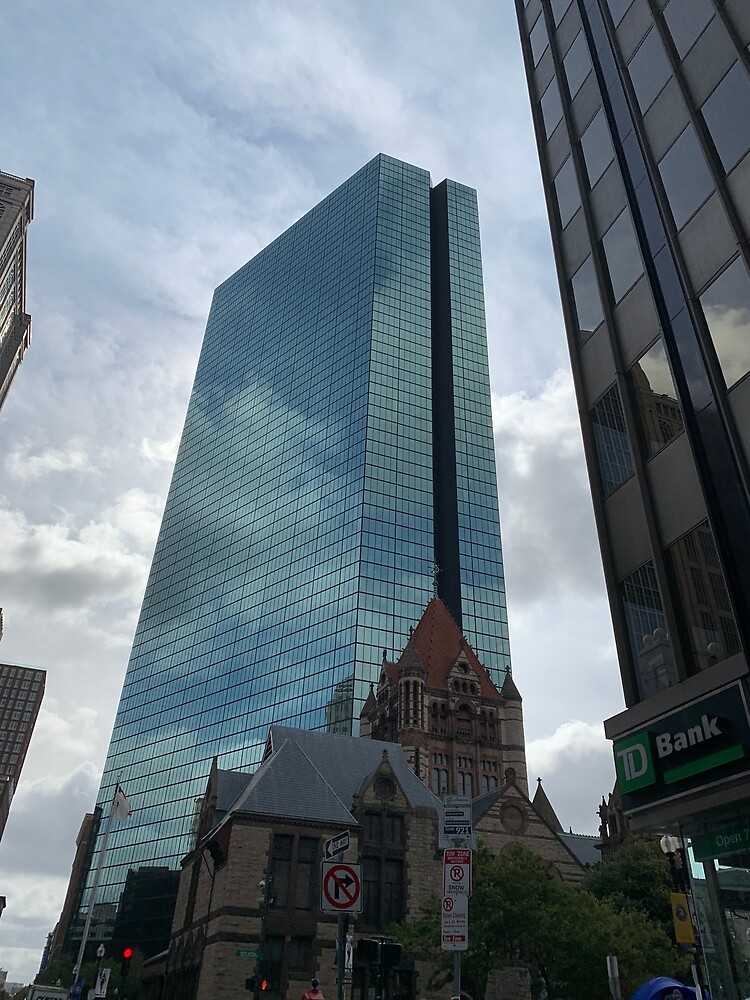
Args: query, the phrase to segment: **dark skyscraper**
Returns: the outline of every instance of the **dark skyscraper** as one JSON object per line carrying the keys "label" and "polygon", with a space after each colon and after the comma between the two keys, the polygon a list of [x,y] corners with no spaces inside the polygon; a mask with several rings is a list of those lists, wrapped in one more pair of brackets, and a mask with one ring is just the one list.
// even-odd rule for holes
{"label": "dark skyscraper", "polygon": [[118,775],[133,807],[133,819],[112,832],[100,900],[115,900],[130,870],[149,864],[175,866],[188,847],[194,802],[203,790],[214,754],[223,768],[251,768],[258,762],[270,723],[349,732],[382,662],[382,651],[401,649],[436,589],[499,683],[510,665],[490,403],[476,192],[449,180],[432,189],[428,172],[380,154],[216,290],[98,799],[106,809]]}
{"label": "dark skyscraper", "polygon": [[619,788],[632,827],[692,835],[708,860],[718,852],[701,841],[746,824],[750,786],[750,728],[747,681],[750,634],[750,205],[750,5],[739,0],[516,0],[542,173],[627,710],[606,723],[607,735],[614,739]]}
{"label": "dark skyscraper", "polygon": [[0,840],[3,833],[15,791],[19,780],[43,697],[47,671],[0,662]]}
{"label": "dark skyscraper", "polygon": [[26,229],[33,217],[34,181],[0,171],[0,409],[3,405],[31,338],[31,317],[25,312],[26,292]]}

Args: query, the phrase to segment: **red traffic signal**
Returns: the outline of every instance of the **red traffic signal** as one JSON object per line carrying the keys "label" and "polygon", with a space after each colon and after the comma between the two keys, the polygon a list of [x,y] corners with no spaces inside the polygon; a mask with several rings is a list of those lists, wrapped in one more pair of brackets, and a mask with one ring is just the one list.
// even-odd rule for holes
{"label": "red traffic signal", "polygon": [[261,990],[264,991],[268,990],[269,986],[269,981],[265,978],[261,980]]}
{"label": "red traffic signal", "polygon": [[133,949],[131,947],[127,947],[123,949],[122,956],[123,959],[128,960],[132,957],[133,953]]}

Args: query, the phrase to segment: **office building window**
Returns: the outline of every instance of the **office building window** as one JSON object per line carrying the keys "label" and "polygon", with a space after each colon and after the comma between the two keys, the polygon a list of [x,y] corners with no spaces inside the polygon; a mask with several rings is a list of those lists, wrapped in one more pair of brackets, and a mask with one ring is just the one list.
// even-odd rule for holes
{"label": "office building window", "polygon": [[556,176],[554,182],[555,193],[562,227],[564,228],[581,206],[581,200],[572,156],[569,156]]}
{"label": "office building window", "polygon": [[576,95],[593,68],[584,32],[580,31],[564,58],[563,63],[571,99]]}
{"label": "office building window", "polygon": [[558,25],[567,11],[571,7],[572,0],[551,0],[551,6],[555,25]]}
{"label": "office building window", "polygon": [[683,428],[683,420],[663,342],[660,338],[631,368],[629,375],[638,420],[643,455],[646,460],[661,451]]}
{"label": "office building window", "polygon": [[739,640],[728,593],[721,568],[712,531],[708,521],[704,521],[672,545],[668,551],[680,598],[679,607],[690,640],[695,670],[702,670],[740,651]]}
{"label": "office building window", "polygon": [[636,674],[637,686],[641,698],[647,698],[676,683],[678,679],[672,643],[666,629],[666,622],[657,579],[653,564],[650,560],[621,582],[621,598]]}
{"label": "office building window", "polygon": [[741,257],[737,257],[713,282],[700,297],[701,304],[726,383],[729,388],[750,370],[750,276]]}
{"label": "office building window", "polygon": [[603,494],[608,496],[632,475],[634,471],[619,391],[615,384],[596,402],[591,411],[591,422],[596,449]]}
{"label": "office building window", "polygon": [[614,158],[614,152],[610,135],[604,112],[600,109],[585,130],[581,138],[581,146],[583,151],[590,189],[594,187],[597,182]]}
{"label": "office building window", "polygon": [[553,78],[541,99],[541,107],[545,130],[546,138],[550,137],[563,117],[563,111],[559,88],[556,78]]}
{"label": "office building window", "polygon": [[660,162],[659,169],[676,226],[679,230],[705,201],[713,191],[713,182],[692,126],[688,125]]}
{"label": "office building window", "polygon": [[725,171],[729,173],[750,148],[750,76],[742,63],[738,61],[730,69],[704,104],[701,110],[711,136]]}
{"label": "office building window", "polygon": [[530,33],[529,37],[533,60],[534,65],[536,66],[549,45],[549,41],[546,28],[544,16],[540,14],[535,24]]}
{"label": "office building window", "polygon": [[593,263],[593,257],[589,256],[572,278],[571,283],[581,343],[585,343],[596,329],[600,326],[604,319],[602,304]]}
{"label": "office building window", "polygon": [[602,239],[615,303],[619,302],[643,273],[643,266],[629,210],[626,208],[615,221]]}
{"label": "office building window", "polygon": [[663,14],[678,53],[683,58],[701,34],[715,13],[715,8],[711,0],[669,0],[664,9]]}
{"label": "office building window", "polygon": [[641,112],[645,114],[664,87],[671,76],[671,68],[656,28],[652,28],[647,34],[628,65],[628,70]]}

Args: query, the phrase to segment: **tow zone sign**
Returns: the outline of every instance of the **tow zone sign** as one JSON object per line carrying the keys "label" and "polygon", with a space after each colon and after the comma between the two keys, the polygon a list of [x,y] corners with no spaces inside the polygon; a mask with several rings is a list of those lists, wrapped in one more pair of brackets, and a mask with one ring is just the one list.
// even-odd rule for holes
{"label": "tow zone sign", "polygon": [[361,884],[362,878],[361,865],[357,863],[346,863],[338,861],[322,862],[321,871],[321,910],[325,912],[361,912],[362,904]]}
{"label": "tow zone sign", "polygon": [[464,894],[452,896],[447,896],[442,899],[441,920],[441,949],[449,951],[464,951],[468,949],[468,896]]}

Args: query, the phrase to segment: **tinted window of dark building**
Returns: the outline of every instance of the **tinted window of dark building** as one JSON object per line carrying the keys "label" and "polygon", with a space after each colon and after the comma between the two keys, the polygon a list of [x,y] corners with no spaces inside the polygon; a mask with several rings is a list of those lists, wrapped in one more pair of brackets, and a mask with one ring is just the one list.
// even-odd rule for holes
{"label": "tinted window of dark building", "polygon": [[660,338],[631,369],[629,375],[635,401],[644,458],[649,458],[663,449],[684,428],[682,416],[663,342]]}
{"label": "tinted window of dark building", "polygon": [[566,77],[571,98],[575,96],[591,71],[592,65],[590,56],[584,33],[581,31],[565,56],[563,62]]}
{"label": "tinted window of dark building", "polygon": [[562,226],[565,227],[578,210],[581,204],[580,194],[575,174],[572,156],[567,159],[555,178],[554,183],[556,197]]}
{"label": "tinted window of dark building", "polygon": [[614,152],[610,135],[604,112],[600,109],[582,135],[581,141],[590,187],[594,186],[614,157]]}
{"label": "tinted window of dark building", "polygon": [[616,220],[604,236],[602,241],[607,261],[615,303],[619,301],[633,285],[644,271],[629,210],[625,209]]}
{"label": "tinted window of dark building", "polygon": [[711,0],[671,0],[664,9],[664,16],[679,55],[682,59],[698,38],[716,11]]}
{"label": "tinted window of dark building", "polygon": [[656,29],[652,28],[648,33],[629,63],[628,70],[642,114],[646,113],[671,76],[671,69],[663,45]]}
{"label": "tinted window of dark building", "polygon": [[544,16],[540,15],[531,31],[529,38],[531,47],[534,65],[538,63],[547,48],[549,43]]}
{"label": "tinted window of dark building", "polygon": [[702,113],[724,168],[727,174],[745,154],[750,146],[750,78],[742,63],[738,61],[728,72],[702,107]]}
{"label": "tinted window of dark building", "polygon": [[680,610],[690,639],[695,669],[704,669],[740,651],[739,638],[709,521],[705,521],[673,544],[668,551],[680,598]]}
{"label": "tinted window of dark building", "polygon": [[571,283],[581,342],[585,342],[604,320],[604,316],[592,257],[589,256],[573,277]]}
{"label": "tinted window of dark building", "polygon": [[713,191],[713,182],[692,126],[689,124],[658,165],[677,228],[681,228]]}
{"label": "tinted window of dark building", "polygon": [[700,298],[705,316],[727,385],[731,386],[750,370],[750,276],[740,256],[713,281]]}
{"label": "tinted window of dark building", "polygon": [[549,138],[561,120],[563,115],[562,104],[557,80],[553,79],[541,99],[541,107],[545,128],[545,134]]}
{"label": "tinted window of dark building", "polygon": [[572,0],[551,0],[551,4],[555,25],[558,25],[569,8],[571,6]]}
{"label": "tinted window of dark building", "polygon": [[613,385],[597,402],[591,410],[592,429],[596,448],[603,494],[607,496],[631,476],[634,471],[620,395],[617,386]]}
{"label": "tinted window of dark building", "polygon": [[618,25],[631,5],[632,5],[633,0],[606,0],[615,25]]}
{"label": "tinted window of dark building", "polygon": [[658,582],[653,564],[650,560],[621,582],[621,596],[636,674],[640,698],[647,698],[676,683],[678,679],[672,644],[666,629],[666,622]]}

